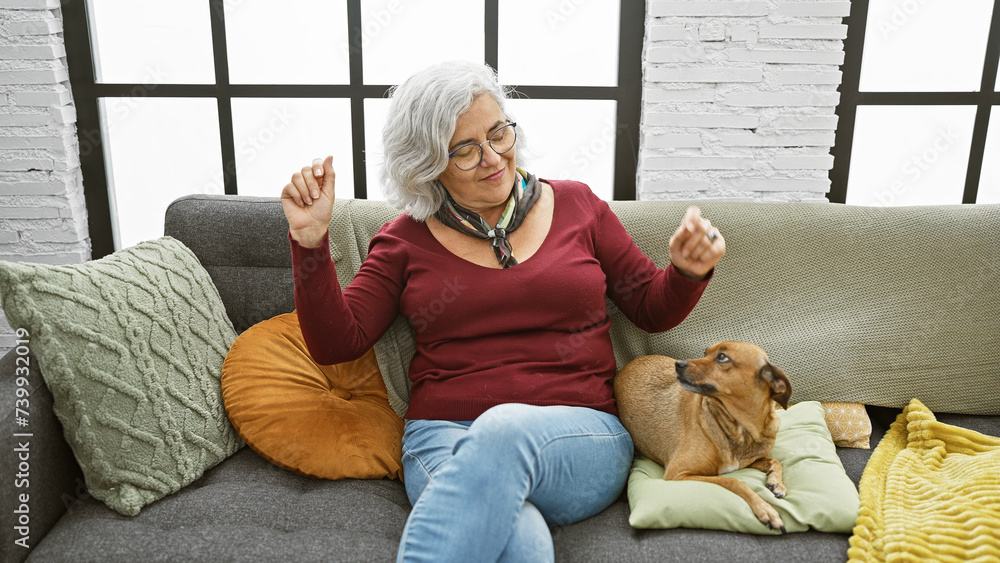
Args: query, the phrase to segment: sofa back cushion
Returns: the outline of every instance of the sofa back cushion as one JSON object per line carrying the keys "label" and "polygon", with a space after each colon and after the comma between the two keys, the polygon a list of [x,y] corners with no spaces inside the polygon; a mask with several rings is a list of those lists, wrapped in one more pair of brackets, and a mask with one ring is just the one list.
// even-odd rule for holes
{"label": "sofa back cushion", "polygon": [[279,199],[245,196],[197,194],[176,199],[167,209],[165,219],[165,235],[178,239],[195,253],[215,283],[235,330],[240,333],[256,323],[293,310],[294,302],[290,249],[287,237],[288,226]]}
{"label": "sofa back cushion", "polygon": [[[1000,341],[1000,205],[883,208],[811,203],[696,202],[726,237],[728,251],[696,309],[681,325],[666,333],[649,335],[636,328],[612,307],[612,334],[618,366],[639,355],[656,353],[684,359],[701,356],[707,346],[722,340],[745,340],[761,345],[793,381],[793,401],[850,401],[901,408],[916,396],[935,411],[974,414],[1000,414],[1000,369],[995,361]],[[181,239],[197,253],[217,283],[237,330],[294,308],[284,219],[278,199],[241,198],[236,208],[265,204],[270,210],[240,211],[235,219],[226,218],[232,196],[193,196],[198,223],[185,216],[186,227],[198,226],[198,233],[187,237],[169,229],[171,217],[168,209],[168,233]],[[330,241],[341,284],[349,283],[367,252],[368,240],[399,213],[383,202],[347,200],[335,204]],[[611,206],[641,248],[661,266],[669,263],[668,240],[690,202],[612,202]],[[401,317],[375,347],[394,411],[403,414],[408,396],[406,370],[414,350],[412,330]],[[236,231],[235,240],[222,241],[228,228]],[[281,260],[289,265],[272,270]]]}
{"label": "sofa back cushion", "polygon": [[[703,213],[726,236],[727,252],[697,307],[681,325],[666,333],[649,335],[637,330],[616,311],[613,318],[613,334],[619,366],[635,356],[657,353],[684,359],[703,356],[705,347],[722,340],[743,340],[760,344],[793,381],[793,401],[852,401],[899,408],[917,396],[935,410],[973,414],[1000,414],[1000,368],[995,360],[1000,347],[1000,205],[881,208],[812,203],[697,202]],[[683,215],[688,202],[615,202],[612,206],[641,248],[659,264],[668,263],[668,237]]]}

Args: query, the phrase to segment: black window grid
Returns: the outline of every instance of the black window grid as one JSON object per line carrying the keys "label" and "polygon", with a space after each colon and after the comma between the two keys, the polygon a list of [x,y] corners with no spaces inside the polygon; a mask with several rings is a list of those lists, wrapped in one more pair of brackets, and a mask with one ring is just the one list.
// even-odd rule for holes
{"label": "black window grid", "polygon": [[[101,98],[130,97],[139,92],[148,97],[216,98],[218,104],[224,193],[239,194],[236,173],[236,149],[233,128],[232,98],[332,98],[351,99],[352,147],[356,198],[367,198],[364,115],[364,99],[383,98],[391,85],[363,84],[362,22],[361,0],[347,0],[347,18],[349,37],[349,85],[230,84],[225,22],[224,0],[207,0],[209,4],[216,84],[157,84],[155,89],[139,84],[97,83],[87,2],[64,2],[62,8],[70,78],[77,114],[77,126],[81,143],[81,170],[83,175],[93,258],[97,259],[115,251],[104,141],[98,104]],[[520,94],[531,99],[611,100],[617,102],[613,198],[620,200],[635,200],[642,79],[642,54],[645,20],[645,2],[622,0],[620,5],[618,86],[547,86],[513,85]],[[498,69],[499,33],[499,0],[485,0],[485,63]]]}
{"label": "black window grid", "polygon": [[987,43],[981,84],[978,92],[874,92],[860,91],[860,80],[869,6],[869,0],[852,0],[850,14],[845,20],[849,32],[845,41],[845,56],[842,68],[843,77],[840,89],[841,96],[837,111],[839,119],[833,150],[834,167],[831,171],[831,191],[826,195],[832,203],[846,203],[848,180],[858,107],[869,105],[903,106],[908,105],[947,106],[976,106],[976,112],[962,202],[966,204],[976,203],[983,164],[992,105],[1000,105],[1000,94],[996,90],[997,71],[1000,60],[1000,1],[994,3]]}

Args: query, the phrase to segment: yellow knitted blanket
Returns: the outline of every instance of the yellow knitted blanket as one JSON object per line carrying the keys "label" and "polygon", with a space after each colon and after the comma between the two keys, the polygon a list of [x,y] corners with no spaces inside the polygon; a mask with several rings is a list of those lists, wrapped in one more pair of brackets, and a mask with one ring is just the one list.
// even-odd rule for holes
{"label": "yellow knitted blanket", "polygon": [[1000,561],[1000,439],[938,422],[931,411],[918,400],[914,398],[898,417],[873,453],[860,481],[861,507],[848,552],[849,561]]}

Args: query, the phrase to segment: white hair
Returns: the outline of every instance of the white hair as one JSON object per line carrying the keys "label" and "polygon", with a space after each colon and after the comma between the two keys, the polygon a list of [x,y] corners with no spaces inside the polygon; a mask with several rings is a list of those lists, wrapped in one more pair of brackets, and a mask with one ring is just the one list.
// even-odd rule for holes
{"label": "white hair", "polygon": [[[511,119],[504,107],[508,92],[500,86],[495,71],[487,65],[462,61],[455,61],[432,66],[412,76],[388,92],[392,100],[382,135],[384,151],[384,163],[381,174],[382,188],[388,202],[418,221],[425,221],[439,209],[446,197],[446,190],[437,179],[449,166],[448,145],[454,133],[459,116],[469,109],[475,97],[488,93],[494,98],[505,116]],[[523,136],[519,133],[515,144],[520,148]]]}

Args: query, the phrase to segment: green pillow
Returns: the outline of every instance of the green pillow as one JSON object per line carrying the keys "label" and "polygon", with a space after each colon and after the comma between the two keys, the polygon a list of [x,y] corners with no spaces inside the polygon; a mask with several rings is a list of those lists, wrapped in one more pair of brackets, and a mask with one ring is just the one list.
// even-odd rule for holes
{"label": "green pillow", "polygon": [[[778,511],[788,532],[804,531],[810,528],[827,532],[851,533],[859,510],[859,494],[853,483],[844,471],[825,421],[823,407],[819,402],[801,402],[778,414],[782,422],[771,455],[783,465],[783,480],[788,490],[786,498],[778,499],[765,487],[765,473],[755,469],[741,469],[727,475],[745,483]],[[748,504],[737,495],[715,484],[692,481],[663,481],[664,467],[641,456],[636,457],[628,482],[628,497],[631,511],[629,522],[635,528],[696,528],[722,530],[759,534],[779,534],[757,520]]]}
{"label": "green pillow", "polygon": [[54,399],[54,411],[64,427],[64,435],[83,471],[90,494],[121,514],[133,516],[144,506],[182,488],[243,446],[225,413],[220,392],[221,364],[236,335],[213,281],[190,249],[171,237],[145,242],[95,261],[69,266],[0,262],[0,297],[11,327],[27,329],[29,345]]}

